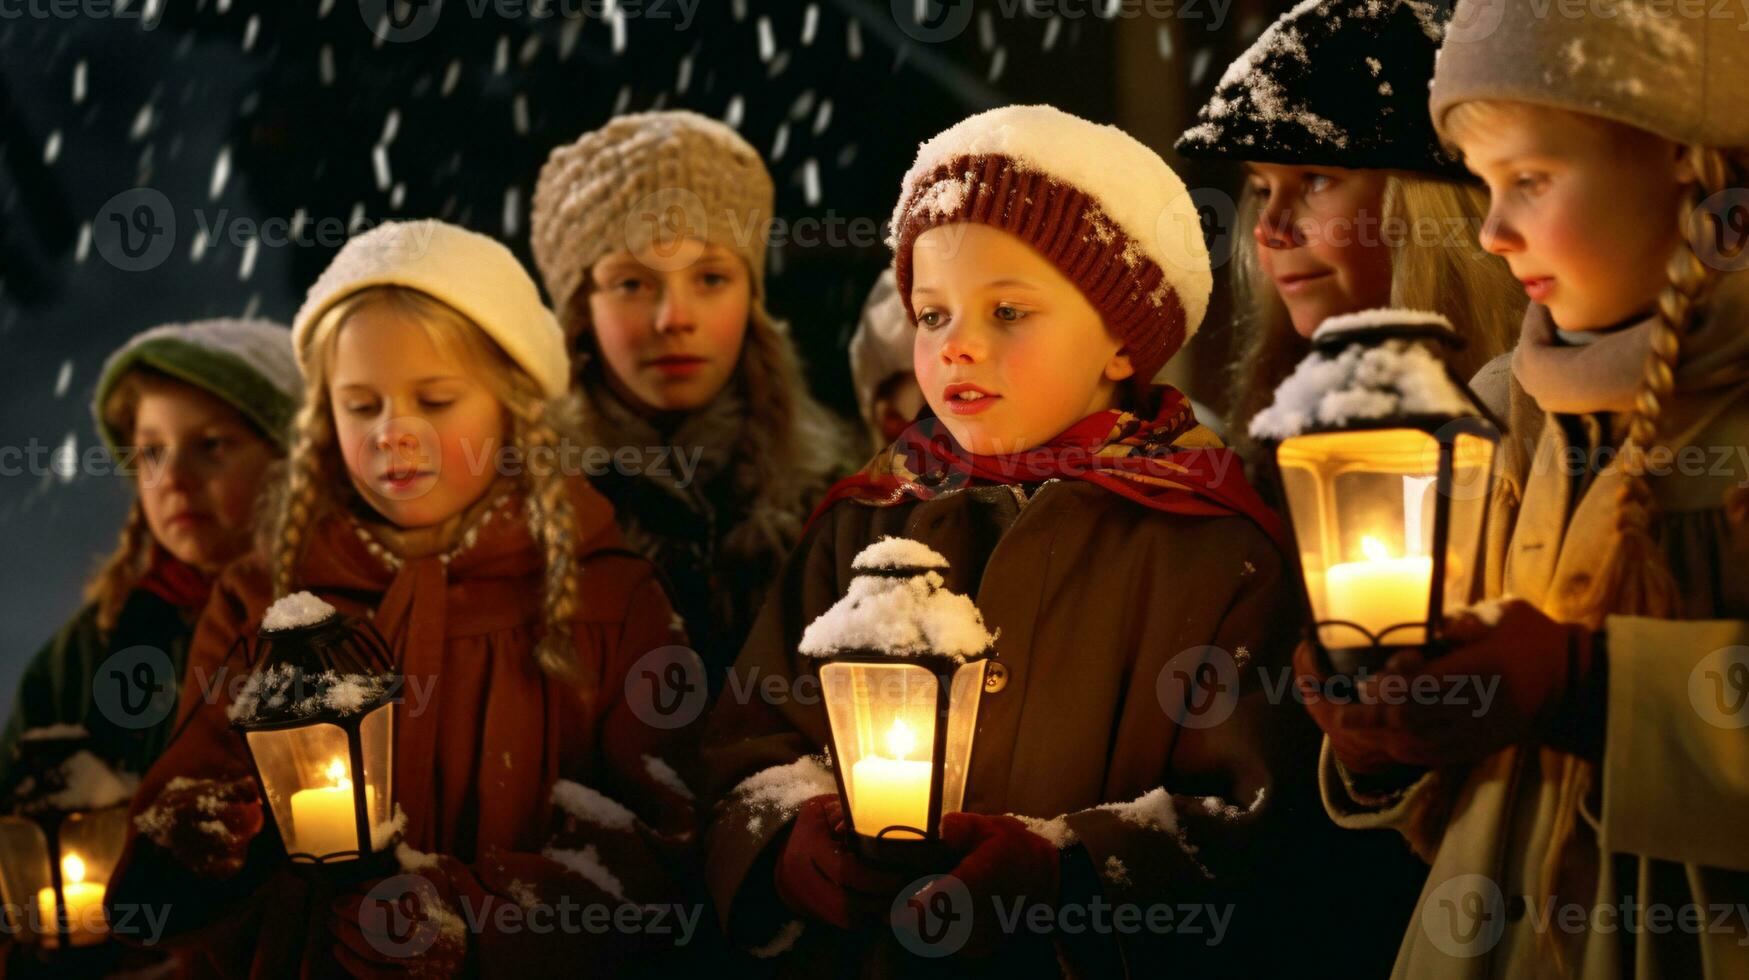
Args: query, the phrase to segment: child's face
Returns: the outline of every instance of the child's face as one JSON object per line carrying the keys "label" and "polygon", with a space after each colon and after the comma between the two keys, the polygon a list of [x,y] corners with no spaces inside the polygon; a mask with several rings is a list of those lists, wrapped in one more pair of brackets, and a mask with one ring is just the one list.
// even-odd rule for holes
{"label": "child's face", "polygon": [[647,413],[692,411],[710,402],[727,385],[737,366],[751,311],[751,276],[743,261],[726,247],[686,238],[667,246],[654,246],[636,254],[622,250],[602,258],[591,269],[590,316],[599,349],[607,367],[606,376],[616,393]]}
{"label": "child's face", "polygon": [[503,406],[472,367],[435,344],[421,325],[393,308],[368,304],[349,316],[338,332],[329,374],[329,392],[337,437],[350,480],[366,501],[387,520],[403,528],[429,527],[455,516],[480,499],[497,478],[497,456],[507,421]]}
{"label": "child's face", "polygon": [[[1099,314],[1074,284],[1019,238],[981,223],[960,223],[929,228],[914,240],[911,302],[918,322],[914,345],[915,373],[926,400],[960,445],[975,454],[994,455],[1018,452],[1043,444],[1088,415],[1112,407],[1116,384],[1134,374],[1121,342],[1107,331]],[[982,394],[972,401],[963,398],[966,393]]]}
{"label": "child's face", "polygon": [[1484,248],[1505,258],[1533,302],[1547,306],[1556,325],[1565,330],[1596,330],[1647,314],[1667,281],[1665,264],[1679,242],[1677,217],[1685,183],[1692,181],[1674,143],[1636,128],[1560,110],[1517,105],[1511,112],[1489,112],[1486,124],[1468,126],[1458,139],[1467,166],[1487,182],[1491,196],[1490,212],[1479,237]]}
{"label": "child's face", "polygon": [[1259,263],[1288,310],[1297,333],[1308,338],[1325,318],[1389,305],[1392,276],[1391,253],[1381,228],[1386,176],[1382,171],[1247,163],[1249,192],[1258,197],[1258,222],[1251,231],[1259,247]]}
{"label": "child's face", "polygon": [[275,457],[272,447],[247,424],[235,409],[208,393],[178,382],[145,387],[137,407],[132,441],[139,450],[140,464],[134,476],[145,516],[154,540],[178,559],[208,573],[216,572],[250,547],[254,506],[267,469]]}

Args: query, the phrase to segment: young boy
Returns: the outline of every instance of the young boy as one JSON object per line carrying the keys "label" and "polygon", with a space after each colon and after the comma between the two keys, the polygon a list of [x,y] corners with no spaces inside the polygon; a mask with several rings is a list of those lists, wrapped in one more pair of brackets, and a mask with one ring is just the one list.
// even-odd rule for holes
{"label": "young boy", "polygon": [[[1255,973],[1319,940],[1318,904],[1295,902],[1281,873],[1287,838],[1327,827],[1308,794],[1315,737],[1295,704],[1272,704],[1257,679],[1286,663],[1297,619],[1271,516],[1256,500],[1236,459],[1196,422],[1180,392],[1146,384],[1195,330],[1206,307],[1211,277],[1194,210],[1181,182],[1158,156],[1122,132],[1037,105],[998,109],[967,119],[925,144],[905,180],[892,225],[897,287],[916,326],[915,372],[932,413],[859,474],[836,487],[783,571],[712,717],[705,770],[719,802],[707,841],[707,880],[731,940],[803,973],[841,971],[848,955],[872,973],[892,972],[901,953],[887,922],[896,899],[938,908],[945,889],[963,897],[971,928],[919,950],[919,932],[898,940],[957,975],[982,967],[1008,975],[1057,974],[1059,960],[1094,976],[1144,970],[1165,955],[1183,972]],[[829,738],[818,697],[766,697],[772,675],[793,682],[809,673],[796,651],[803,629],[845,593],[857,553],[887,535],[916,539],[948,559],[945,587],[973,597],[998,641],[978,720],[962,812],[944,815],[940,836],[957,855],[951,879],[931,884],[864,863],[845,842],[832,777],[816,757]],[[1117,908],[1152,925],[1069,928]],[[1005,913],[1021,906],[1044,905],[1043,926]]]}

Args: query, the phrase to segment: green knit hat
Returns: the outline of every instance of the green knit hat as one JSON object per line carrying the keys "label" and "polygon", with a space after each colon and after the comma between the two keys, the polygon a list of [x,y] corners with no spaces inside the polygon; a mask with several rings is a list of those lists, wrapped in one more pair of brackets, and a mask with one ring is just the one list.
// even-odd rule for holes
{"label": "green knit hat", "polygon": [[158,326],[137,334],[106,360],[98,382],[92,408],[96,430],[113,452],[132,435],[117,431],[119,420],[104,417],[104,407],[121,379],[136,366],[150,368],[212,394],[238,410],[282,453],[287,450],[292,422],[300,399],[300,378],[288,327],[265,320],[214,319]]}

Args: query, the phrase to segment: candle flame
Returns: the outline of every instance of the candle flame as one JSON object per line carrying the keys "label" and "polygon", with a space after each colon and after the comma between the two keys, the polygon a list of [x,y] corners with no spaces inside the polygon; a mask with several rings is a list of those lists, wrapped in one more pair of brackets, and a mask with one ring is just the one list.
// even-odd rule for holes
{"label": "candle flame", "polygon": [[86,873],[86,866],[82,859],[75,854],[69,853],[63,858],[62,865],[63,879],[66,884],[78,884],[84,880]]}
{"label": "candle flame", "polygon": [[896,718],[892,727],[887,735],[887,745],[889,752],[894,759],[903,759],[915,749],[916,739],[910,727],[900,718]]}
{"label": "candle flame", "polygon": [[1371,535],[1362,537],[1361,550],[1368,560],[1381,561],[1390,559],[1390,554],[1384,543]]}
{"label": "candle flame", "polygon": [[348,776],[348,771],[345,761],[336,756],[331,761],[325,773],[326,777],[334,787],[341,789],[350,789],[352,784]]}

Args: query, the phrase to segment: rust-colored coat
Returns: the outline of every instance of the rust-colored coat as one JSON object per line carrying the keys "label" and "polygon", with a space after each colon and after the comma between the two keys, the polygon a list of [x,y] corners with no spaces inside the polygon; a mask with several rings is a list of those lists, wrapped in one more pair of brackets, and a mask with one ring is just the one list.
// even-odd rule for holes
{"label": "rust-colored coat", "polygon": [[[657,776],[650,757],[687,773],[694,749],[691,726],[666,730],[645,724],[626,696],[628,669],[646,652],[680,642],[668,602],[645,560],[620,550],[610,506],[580,478],[572,486],[581,587],[573,628],[578,661],[595,682],[594,704],[541,671],[532,653],[541,620],[543,554],[529,533],[518,496],[491,510],[476,539],[445,564],[436,556],[406,562],[398,570],[367,548],[350,518],[332,515],[314,529],[294,586],[311,591],[349,615],[372,615],[407,676],[406,701],[396,709],[395,798],[407,814],[406,843],[419,851],[452,856],[468,867],[467,891],[500,902],[619,904],[586,879],[540,853],[548,845],[575,850],[592,844],[634,903],[680,903],[680,865],[696,826],[691,799]],[[290,872],[271,814],[243,872],[227,882],[200,881],[142,835],[133,839],[111,886],[110,901],[171,905],[167,944],[223,977],[307,977],[335,975],[328,924],[330,894]],[[178,734],[145,778],[134,805],[144,810],[175,777],[224,778],[250,775],[248,750],[225,716],[244,658],[230,655],[235,639],[256,630],[272,595],[265,560],[251,556],[226,572],[197,630],[183,692]],[[469,972],[485,976],[540,976],[615,952],[610,936],[498,929],[489,917],[469,937]],[[582,783],[625,805],[638,817],[631,831],[583,824],[554,807],[551,788],[559,778]]]}

